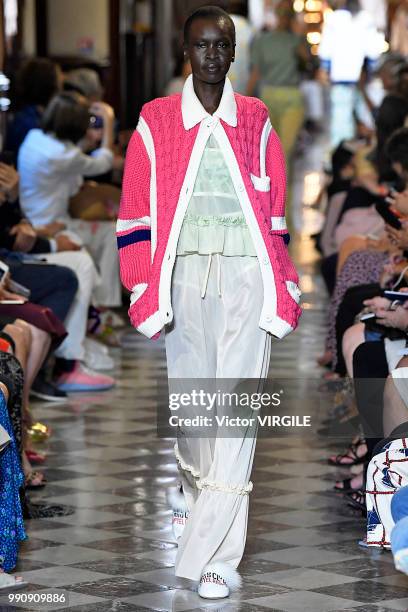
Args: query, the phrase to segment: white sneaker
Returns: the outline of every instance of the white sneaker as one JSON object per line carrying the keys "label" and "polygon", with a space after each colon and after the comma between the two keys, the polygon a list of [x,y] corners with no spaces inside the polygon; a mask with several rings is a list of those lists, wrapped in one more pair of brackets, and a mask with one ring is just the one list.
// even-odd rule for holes
{"label": "white sneaker", "polygon": [[100,343],[87,336],[84,340],[84,344],[85,352],[84,361],[87,367],[97,370],[111,370],[114,368],[115,364],[112,358],[110,357],[108,348]]}
{"label": "white sneaker", "polygon": [[198,595],[203,598],[210,599],[214,599],[225,598],[229,596],[231,591],[238,590],[241,586],[241,578],[236,569],[226,563],[213,563],[215,564],[210,564],[205,567],[201,576],[198,589]]}
{"label": "white sneaker", "polygon": [[172,491],[169,495],[169,501],[171,505],[172,509],[172,528],[174,537],[177,542],[182,535],[189,515],[188,509],[183,494],[178,487],[178,490]]}

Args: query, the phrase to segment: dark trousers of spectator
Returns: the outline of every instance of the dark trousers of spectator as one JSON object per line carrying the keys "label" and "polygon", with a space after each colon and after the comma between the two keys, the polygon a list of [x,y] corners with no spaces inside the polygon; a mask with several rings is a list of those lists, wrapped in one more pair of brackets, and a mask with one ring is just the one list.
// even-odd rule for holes
{"label": "dark trousers of spectator", "polygon": [[383,397],[385,385],[389,372],[383,341],[364,343],[357,348],[353,356],[353,372],[357,406],[359,413],[363,430],[366,440],[370,460],[372,457],[375,447],[383,438]]}
{"label": "dark trousers of spectator", "polygon": [[355,318],[364,307],[364,300],[377,296],[381,293],[381,287],[377,284],[370,284],[352,287],[346,291],[342,302],[339,307],[336,320],[337,352],[338,350],[336,372],[343,376],[346,374],[346,367],[342,350],[342,342],[343,336],[347,329],[353,325]]}
{"label": "dark trousers of spectator", "polygon": [[322,259],[321,264],[321,273],[323,277],[325,284],[330,296],[332,295],[335,287],[336,279],[336,271],[338,259],[338,254],[336,253]]}
{"label": "dark trousers of spectator", "polygon": [[74,272],[66,267],[48,264],[29,264],[18,262],[11,259],[5,261],[9,267],[12,279],[28,288],[31,292],[30,301],[34,303],[50,308],[54,313],[62,322],[65,320],[78,288],[78,281]]}

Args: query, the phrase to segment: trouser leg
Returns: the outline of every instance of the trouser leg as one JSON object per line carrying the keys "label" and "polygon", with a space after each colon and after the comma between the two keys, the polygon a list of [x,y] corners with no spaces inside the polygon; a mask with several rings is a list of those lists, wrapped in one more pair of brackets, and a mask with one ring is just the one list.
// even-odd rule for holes
{"label": "trouser leg", "polygon": [[94,264],[90,255],[85,249],[79,252],[64,252],[44,255],[48,262],[66,266],[74,271],[77,276],[79,283],[79,287],[74,300],[68,313],[64,323],[68,333],[67,337],[55,353],[57,357],[69,360],[83,360],[85,351],[84,346],[84,341],[87,329],[88,311],[93,291],[98,279],[98,275]]}
{"label": "trouser leg", "polygon": [[[166,334],[166,346],[170,377],[178,373],[185,377],[215,379],[217,384],[221,381],[223,389],[236,386],[241,378],[259,378],[267,373],[269,363],[270,338],[258,326],[263,297],[262,281],[257,260],[253,258],[221,258],[221,298],[218,294],[218,286],[215,265],[211,268],[205,299],[199,297],[206,266],[206,258],[191,256],[178,260],[173,278],[173,308],[175,315],[174,327]],[[194,469],[194,482],[188,483],[187,502],[191,511],[179,547],[176,563],[176,575],[198,580],[205,565],[211,562],[224,561],[235,567],[239,564],[245,546],[248,505],[248,494],[251,488],[249,481],[255,447],[254,427],[243,431],[235,438],[218,435],[214,438],[178,437],[178,453],[183,463]]]}
{"label": "trouser leg", "polygon": [[330,96],[331,104],[331,114],[330,129],[331,145],[333,149],[337,147],[341,141],[353,138],[355,134],[353,114],[355,98],[355,87],[352,85],[333,84],[331,88]]}
{"label": "trouser leg", "polygon": [[121,305],[121,288],[119,272],[119,261],[117,249],[114,223],[106,221],[90,221],[70,220],[69,224],[69,228],[79,236],[90,253],[99,271],[101,278],[101,282],[96,288],[94,294],[95,303],[99,306],[112,307],[116,307]]}
{"label": "trouser leg", "polygon": [[76,277],[71,270],[66,267],[58,265],[17,264],[11,260],[7,260],[12,277],[15,281],[29,288],[31,292],[30,301],[34,303],[50,308],[59,319],[64,322],[76,294],[78,287],[78,282]]}

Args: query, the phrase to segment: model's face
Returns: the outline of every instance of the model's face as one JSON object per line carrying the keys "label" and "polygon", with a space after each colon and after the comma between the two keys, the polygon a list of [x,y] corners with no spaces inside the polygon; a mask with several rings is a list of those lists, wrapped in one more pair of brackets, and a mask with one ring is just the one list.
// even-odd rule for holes
{"label": "model's face", "polygon": [[185,41],[185,53],[190,61],[193,75],[198,80],[210,84],[215,84],[223,81],[227,73],[234,58],[235,44],[234,33],[229,22],[222,18],[217,19],[196,19],[191,25],[188,41]]}

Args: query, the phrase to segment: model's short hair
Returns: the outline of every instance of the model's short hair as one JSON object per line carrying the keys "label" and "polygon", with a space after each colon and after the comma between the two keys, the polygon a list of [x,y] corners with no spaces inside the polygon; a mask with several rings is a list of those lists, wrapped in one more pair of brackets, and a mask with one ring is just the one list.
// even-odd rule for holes
{"label": "model's short hair", "polygon": [[404,127],[394,132],[389,139],[386,145],[386,153],[391,162],[394,163],[399,162],[402,166],[405,171],[408,171],[408,128]]}
{"label": "model's short hair", "polygon": [[217,20],[222,19],[226,20],[229,24],[235,42],[235,28],[233,20],[230,16],[225,10],[220,7],[211,5],[207,5],[199,8],[189,15],[185,22],[184,27],[184,42],[188,42],[190,33],[191,27],[194,21],[201,19],[213,19]]}
{"label": "model's short hair", "polygon": [[59,140],[66,141],[70,141],[76,144],[80,140],[84,137],[90,122],[90,116],[89,107],[86,101],[78,94],[74,92],[64,92],[53,97],[46,109],[42,117],[41,126],[44,132],[54,134]]}
{"label": "model's short hair", "polygon": [[58,90],[58,65],[46,58],[34,58],[25,62],[19,71],[16,78],[16,90],[19,106],[32,105],[46,106],[52,97]]}

